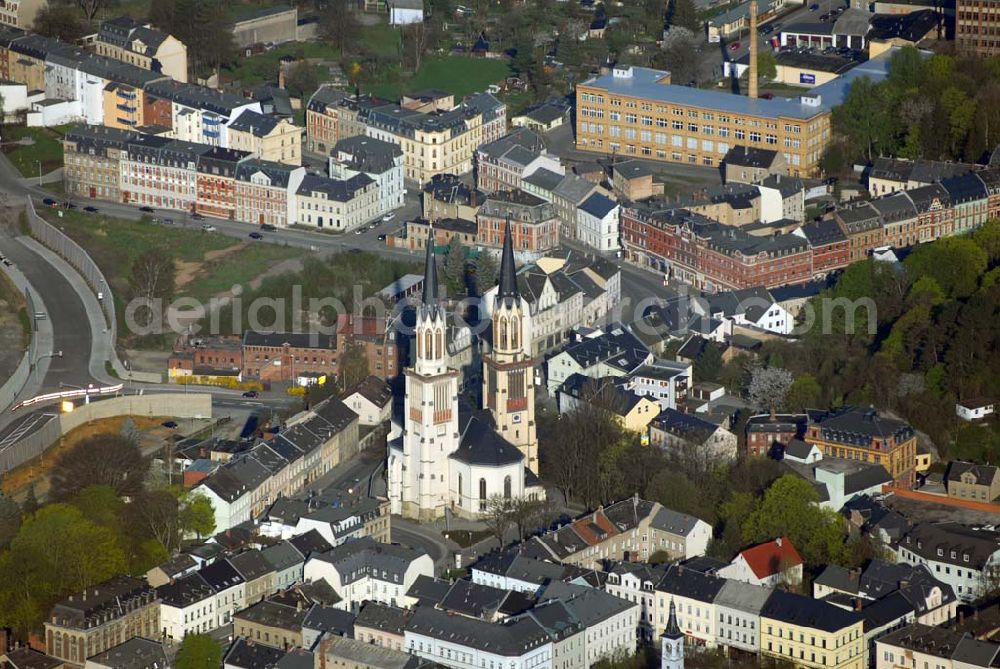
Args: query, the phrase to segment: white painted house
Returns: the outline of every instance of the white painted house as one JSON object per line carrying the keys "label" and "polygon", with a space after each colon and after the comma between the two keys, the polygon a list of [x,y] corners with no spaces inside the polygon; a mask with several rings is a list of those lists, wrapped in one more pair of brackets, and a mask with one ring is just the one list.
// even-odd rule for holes
{"label": "white painted house", "polygon": [[160,600],[160,626],[166,639],[180,641],[188,634],[204,633],[216,628],[216,592],[198,573],[193,573],[157,588],[157,595]]}
{"label": "white painted house", "polygon": [[710,315],[715,318],[731,320],[734,324],[746,326],[782,335],[792,334],[795,324],[795,318],[787,309],[777,302],[765,287],[757,287],[716,294],[707,297]]}
{"label": "white painted house", "polygon": [[424,19],[424,13],[423,0],[386,0],[386,5],[389,12],[389,24],[394,26],[407,25],[422,23]]}
{"label": "white painted house", "polygon": [[960,402],[956,404],[956,414],[964,420],[969,421],[980,420],[995,412],[995,401],[979,398],[981,399],[968,400]]}
{"label": "white painted house", "polygon": [[620,207],[617,203],[601,193],[595,193],[589,196],[578,208],[577,217],[577,237],[579,241],[601,252],[616,251],[620,249],[620,236],[619,221]]}
{"label": "white painted house", "polygon": [[719,576],[759,586],[776,587],[783,584],[790,585],[801,583],[803,570],[803,560],[788,537],[780,537],[772,541],[756,545],[741,551],[730,564],[718,571]]}

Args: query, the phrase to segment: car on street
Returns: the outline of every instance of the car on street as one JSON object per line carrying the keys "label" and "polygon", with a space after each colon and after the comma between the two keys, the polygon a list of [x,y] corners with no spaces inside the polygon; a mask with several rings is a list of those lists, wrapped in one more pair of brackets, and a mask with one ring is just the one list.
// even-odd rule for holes
{"label": "car on street", "polygon": [[246,391],[242,393],[242,397],[245,398],[257,398],[259,395],[258,391],[252,390],[248,391]]}
{"label": "car on street", "polygon": [[204,216],[198,213],[192,213],[190,217],[194,220],[204,220]]}
{"label": "car on street", "polygon": [[260,229],[264,231],[272,232],[276,231],[276,227],[274,225],[268,224],[260,224]]}
{"label": "car on street", "polygon": [[392,221],[395,217],[395,212],[389,212],[382,217],[382,221],[385,222]]}
{"label": "car on street", "polygon": [[740,47],[741,46],[740,42],[735,42],[731,44],[728,47],[730,51],[737,51]]}
{"label": "car on street", "polygon": [[830,19],[830,15],[829,13],[825,13],[819,16],[819,20],[822,22],[826,22]]}
{"label": "car on street", "polygon": [[51,198],[44,198],[42,203],[48,206],[55,206],[57,205],[57,201],[55,199]]}
{"label": "car on street", "polygon": [[760,94],[760,98],[763,99],[770,100],[774,99],[774,94],[772,93],[767,92]]}
{"label": "car on street", "polygon": [[205,224],[201,226],[201,229],[206,232],[215,232],[217,228],[213,225],[209,224]]}
{"label": "car on street", "polygon": [[819,10],[819,5],[815,3],[811,4],[808,8],[810,12],[815,12]]}
{"label": "car on street", "polygon": [[355,230],[355,234],[358,235],[362,234],[363,231],[364,233],[365,228],[361,227],[360,227]]}
{"label": "car on street", "polygon": [[162,426],[169,429],[175,429],[179,426],[177,422],[172,420],[168,420],[161,423]]}
{"label": "car on street", "polygon": [[148,213],[153,213],[155,210],[151,207],[147,206],[143,206],[139,208],[140,211]]}
{"label": "car on street", "polygon": [[173,219],[169,218],[166,218],[161,222],[165,225],[174,225],[175,223]]}
{"label": "car on street", "polygon": [[248,237],[255,240],[259,240],[263,239],[263,235],[259,232],[254,231],[254,232],[249,233]]}
{"label": "car on street", "polygon": [[85,208],[84,206],[84,211],[90,213],[97,213],[99,209],[93,206],[86,206]]}
{"label": "car on street", "polygon": [[386,240],[386,236],[385,234],[381,234],[377,236],[378,241],[384,241]]}

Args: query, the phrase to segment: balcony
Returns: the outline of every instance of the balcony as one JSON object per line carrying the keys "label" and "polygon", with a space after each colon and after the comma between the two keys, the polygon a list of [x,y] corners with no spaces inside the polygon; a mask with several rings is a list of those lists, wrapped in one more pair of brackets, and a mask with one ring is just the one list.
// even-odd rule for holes
{"label": "balcony", "polygon": [[118,110],[123,111],[127,113],[135,113],[137,108],[135,106],[131,106],[123,104],[117,104],[116,107]]}

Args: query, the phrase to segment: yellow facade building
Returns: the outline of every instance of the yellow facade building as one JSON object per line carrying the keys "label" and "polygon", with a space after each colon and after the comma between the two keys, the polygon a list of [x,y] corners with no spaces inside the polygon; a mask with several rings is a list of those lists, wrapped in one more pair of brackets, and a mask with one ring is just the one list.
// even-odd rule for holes
{"label": "yellow facade building", "polygon": [[297,126],[289,119],[265,115],[248,109],[240,114],[228,127],[229,148],[255,154],[259,159],[274,162],[297,166],[301,165],[302,128]]}
{"label": "yellow facade building", "polygon": [[914,483],[917,460],[917,443],[916,434],[912,427],[905,422],[878,415],[874,410],[856,409],[850,408],[832,414],[810,425],[803,440],[820,448],[824,456],[841,458],[882,465],[897,484],[908,487]]}
{"label": "yellow facade building", "polygon": [[144,93],[143,88],[117,83],[110,83],[103,89],[104,125],[113,128],[131,130],[144,125],[143,115]]}
{"label": "yellow facade building", "polygon": [[127,16],[103,21],[94,41],[94,47],[98,54],[137,66],[143,69],[161,73],[183,83],[188,82],[188,65],[186,45],[172,36]]}
{"label": "yellow facade building", "polygon": [[784,155],[790,174],[806,176],[817,172],[820,159],[831,138],[830,113],[817,98],[803,96],[798,99],[755,99],[723,92],[672,85],[669,72],[639,67],[616,67],[610,72],[590,79],[576,86],[576,132],[578,149],[607,155],[632,156],[668,162],[718,166],[731,147],[740,146],[776,150]]}
{"label": "yellow facade building", "polygon": [[846,610],[828,603],[776,589],[769,597],[761,610],[760,621],[760,633],[761,655],[790,663],[797,667],[806,667],[812,669],[865,669],[865,641],[862,618],[857,612]]}

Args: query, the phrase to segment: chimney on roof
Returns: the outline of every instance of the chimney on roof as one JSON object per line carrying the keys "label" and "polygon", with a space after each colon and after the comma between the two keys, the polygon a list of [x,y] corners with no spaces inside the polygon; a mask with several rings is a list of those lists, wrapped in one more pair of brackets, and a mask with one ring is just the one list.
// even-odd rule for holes
{"label": "chimney on roof", "polygon": [[862,607],[862,601],[860,597],[854,599],[854,607],[855,611],[861,611]]}
{"label": "chimney on roof", "polygon": [[775,540],[776,546],[781,547],[782,545],[782,539],[783,538],[779,537]]}

